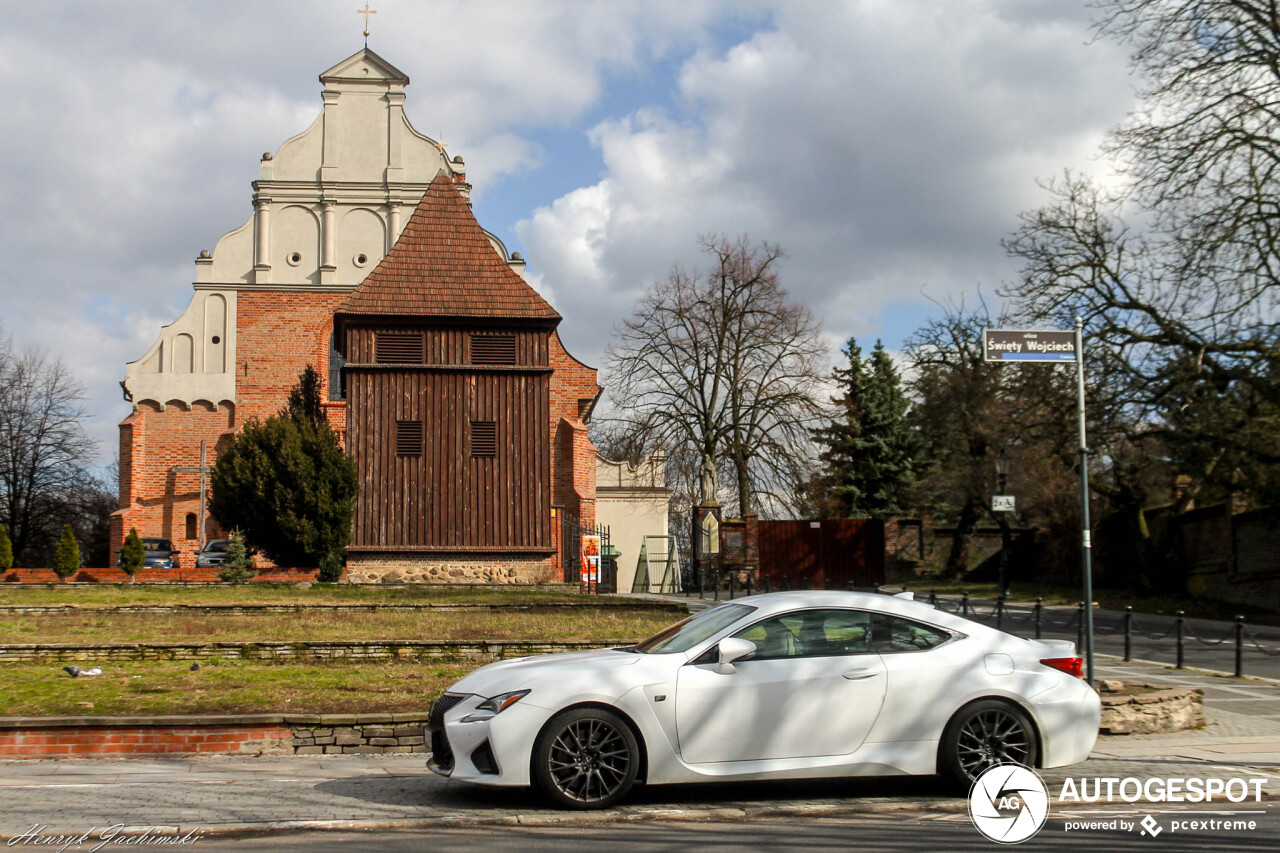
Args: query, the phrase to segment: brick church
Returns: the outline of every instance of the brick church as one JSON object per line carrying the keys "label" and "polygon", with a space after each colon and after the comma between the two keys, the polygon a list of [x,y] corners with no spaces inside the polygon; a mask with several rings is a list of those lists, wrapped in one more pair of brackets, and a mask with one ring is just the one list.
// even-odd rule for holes
{"label": "brick church", "polygon": [[562,580],[561,519],[595,523],[596,457],[585,426],[600,391],[595,371],[566,352],[556,331],[562,317],[523,279],[524,261],[478,224],[471,210],[463,160],[413,129],[403,111],[408,77],[367,48],[321,74],[323,110],[312,126],[262,157],[250,219],[197,257],[193,300],[143,357],[128,365],[123,387],[133,411],[120,424],[119,508],[112,518],[113,547],[118,550],[127,531],[170,539],[181,553],[174,577],[194,576],[194,555],[202,541],[224,535],[214,518],[202,518],[201,465],[210,465],[246,420],[276,414],[306,364],[324,375],[327,415],[359,471],[359,492],[347,565],[351,580],[542,582]]}

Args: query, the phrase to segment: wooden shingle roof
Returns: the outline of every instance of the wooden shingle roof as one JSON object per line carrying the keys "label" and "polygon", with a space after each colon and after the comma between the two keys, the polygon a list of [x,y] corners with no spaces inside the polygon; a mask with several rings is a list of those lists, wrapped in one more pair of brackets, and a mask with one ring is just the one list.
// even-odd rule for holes
{"label": "wooden shingle roof", "polygon": [[341,315],[423,316],[560,321],[560,315],[499,255],[450,177],[440,172],[429,186],[393,248],[334,313]]}

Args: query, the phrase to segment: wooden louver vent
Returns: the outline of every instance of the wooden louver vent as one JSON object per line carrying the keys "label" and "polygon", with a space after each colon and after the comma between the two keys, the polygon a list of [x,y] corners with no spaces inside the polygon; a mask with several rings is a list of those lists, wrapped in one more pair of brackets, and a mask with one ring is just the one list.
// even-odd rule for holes
{"label": "wooden louver vent", "polygon": [[516,361],[516,335],[471,335],[471,364],[515,365]]}
{"label": "wooden louver vent", "polygon": [[396,421],[396,448],[397,456],[408,457],[418,457],[422,455],[423,447],[423,423],[419,421]]}
{"label": "wooden louver vent", "polygon": [[471,421],[471,458],[494,458],[496,454],[496,421]]}
{"label": "wooden louver vent", "polygon": [[375,361],[381,364],[405,364],[422,363],[425,359],[425,341],[420,333],[377,333],[375,339]]}

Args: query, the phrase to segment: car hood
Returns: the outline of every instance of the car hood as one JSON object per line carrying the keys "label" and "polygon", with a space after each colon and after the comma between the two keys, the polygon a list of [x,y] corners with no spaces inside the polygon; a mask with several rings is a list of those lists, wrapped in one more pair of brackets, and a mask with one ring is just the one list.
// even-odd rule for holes
{"label": "car hood", "polygon": [[510,691],[528,689],[536,690],[541,685],[554,684],[561,693],[573,682],[589,683],[602,687],[612,682],[627,682],[631,680],[614,678],[609,675],[636,665],[649,656],[609,649],[588,651],[543,655],[505,660],[486,665],[462,678],[448,689],[448,693],[475,694],[487,697]]}

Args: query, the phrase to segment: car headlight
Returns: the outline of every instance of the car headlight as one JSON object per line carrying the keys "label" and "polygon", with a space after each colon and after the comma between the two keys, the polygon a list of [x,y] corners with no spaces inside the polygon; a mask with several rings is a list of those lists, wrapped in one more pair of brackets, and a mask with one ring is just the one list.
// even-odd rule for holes
{"label": "car headlight", "polygon": [[463,718],[460,722],[473,722],[490,720],[507,708],[511,706],[528,694],[530,690],[526,689],[497,695],[484,700],[476,707],[472,713]]}

